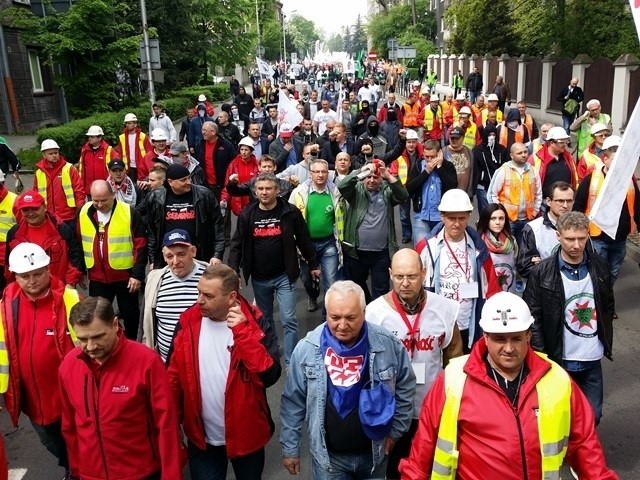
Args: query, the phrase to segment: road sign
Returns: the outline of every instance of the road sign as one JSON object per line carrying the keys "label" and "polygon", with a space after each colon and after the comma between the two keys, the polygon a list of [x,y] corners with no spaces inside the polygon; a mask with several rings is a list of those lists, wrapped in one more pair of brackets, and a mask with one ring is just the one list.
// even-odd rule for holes
{"label": "road sign", "polygon": [[291,63],[297,63],[298,61],[298,54],[296,52],[292,52],[291,55]]}
{"label": "road sign", "polygon": [[395,55],[394,59],[416,59],[416,48],[412,46],[398,46],[395,51]]}
{"label": "road sign", "polygon": [[396,48],[397,44],[397,39],[395,38],[389,38],[387,42],[387,47],[392,50],[393,50]]}
{"label": "road sign", "polygon": [[377,60],[377,53],[375,51],[371,51],[369,52],[368,53],[368,59],[373,61]]}
{"label": "road sign", "polygon": [[[151,61],[151,69],[156,70],[161,69],[159,39],[149,39],[149,46]],[[144,45],[144,41],[140,39],[139,47],[140,45],[140,51],[141,67],[145,70],[147,62],[146,51]]]}

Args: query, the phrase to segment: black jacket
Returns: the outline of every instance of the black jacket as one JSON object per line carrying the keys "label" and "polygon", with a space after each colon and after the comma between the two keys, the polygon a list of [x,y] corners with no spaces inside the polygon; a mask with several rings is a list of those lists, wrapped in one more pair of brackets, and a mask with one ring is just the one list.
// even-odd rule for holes
{"label": "black jacket", "polygon": [[466,86],[467,90],[471,92],[475,92],[482,91],[483,86],[483,82],[482,75],[478,72],[472,72],[468,77],[466,82]]}
{"label": "black jacket", "polygon": [[430,173],[422,169],[422,159],[418,159],[412,166],[408,174],[406,188],[412,201],[414,212],[420,212],[422,209],[422,187],[431,174],[435,174],[439,176],[442,184],[442,194],[451,189],[457,188],[458,182],[455,166],[449,160],[444,160],[441,167],[436,169]]}
{"label": "black jacket", "polygon": [[[290,283],[295,284],[300,273],[297,251],[298,248],[309,265],[310,270],[318,269],[319,265],[314,247],[311,240],[307,225],[300,211],[295,207],[279,196],[277,200],[283,209],[281,221],[283,252],[259,252],[265,255],[283,255],[286,270]],[[251,228],[256,210],[259,208],[259,202],[252,202],[243,209],[237,221],[237,228],[231,240],[228,265],[239,273],[242,268],[242,273],[247,284],[252,273],[254,249]]]}
{"label": "black jacket", "polygon": [[[558,260],[559,251],[552,256],[542,261],[531,270],[523,297],[530,309],[532,316],[535,320],[532,329],[531,345],[536,350],[544,352],[555,362],[561,363],[563,355],[563,330],[565,295]],[[610,280],[609,266],[600,256],[586,252],[588,269],[593,284],[598,326],[598,336],[604,347],[604,353],[607,358],[612,359],[614,302],[613,292]]]}
{"label": "black jacket", "polygon": [[[572,99],[580,104],[584,99],[584,93],[582,89],[576,86],[569,95],[569,87],[567,86],[562,89],[556,100],[562,103],[563,106],[568,99]],[[576,116],[580,111],[579,107],[578,110],[572,114],[570,114],[563,109],[562,112],[563,114]]]}
{"label": "black jacket", "polygon": [[242,137],[241,133],[236,125],[230,122],[225,126],[223,126],[216,122],[218,126],[219,135],[226,139],[235,146],[237,146]]}
{"label": "black jacket", "polygon": [[[237,154],[235,146],[226,139],[219,135],[215,147],[215,163],[213,158],[207,159],[205,158],[206,146],[206,142],[200,142],[195,152],[195,157],[202,168],[205,172],[205,181],[207,168],[204,167],[208,163],[213,163],[216,176],[216,184],[219,188],[223,188],[225,183],[227,168]],[[207,186],[213,187],[213,185],[204,184]]]}
{"label": "black jacket", "polygon": [[497,135],[493,150],[493,156],[488,146],[488,135],[491,133],[497,134],[497,130],[495,126],[489,125],[483,129],[483,142],[472,149],[472,161],[474,165],[472,169],[472,194],[475,195],[478,185],[483,185],[486,191],[488,189],[491,179],[499,167],[510,160],[508,149],[497,142]]}
{"label": "black jacket", "polygon": [[[197,248],[196,258],[203,261],[208,262],[214,256],[222,261],[225,249],[224,220],[221,214],[218,201],[207,187],[196,185],[192,185],[193,198],[196,215],[196,238],[192,240]],[[147,218],[148,230],[148,252],[149,262],[154,263],[154,269],[166,265],[162,253],[162,240],[165,233],[165,216],[166,188],[160,188],[151,192],[138,208],[139,212]]]}

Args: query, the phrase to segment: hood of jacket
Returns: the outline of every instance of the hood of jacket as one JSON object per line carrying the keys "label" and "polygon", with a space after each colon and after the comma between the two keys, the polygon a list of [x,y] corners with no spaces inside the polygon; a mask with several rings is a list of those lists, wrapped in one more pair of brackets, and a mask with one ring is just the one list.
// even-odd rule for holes
{"label": "hood of jacket", "polygon": [[496,126],[489,124],[488,124],[484,127],[482,135],[482,143],[486,146],[488,143],[488,138],[490,134],[493,134],[497,136],[497,130]]}

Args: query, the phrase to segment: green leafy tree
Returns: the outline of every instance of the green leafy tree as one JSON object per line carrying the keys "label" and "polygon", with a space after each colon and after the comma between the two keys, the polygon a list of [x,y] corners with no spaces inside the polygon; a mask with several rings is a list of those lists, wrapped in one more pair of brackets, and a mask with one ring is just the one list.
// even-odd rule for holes
{"label": "green leafy tree", "polygon": [[326,44],[329,51],[342,51],[344,46],[344,39],[342,35],[340,34],[333,34],[328,40]]}
{"label": "green leafy tree", "polygon": [[353,30],[351,40],[351,53],[359,52],[359,51],[367,49],[367,35],[365,27],[366,26],[362,23],[362,19],[360,15],[358,15],[355,25],[353,26]]}
{"label": "green leafy tree", "polygon": [[299,15],[293,15],[287,26],[288,31],[287,48],[288,52],[297,52],[299,56],[303,58],[307,50],[312,50],[312,46],[320,37],[320,36],[313,21],[311,21]]}

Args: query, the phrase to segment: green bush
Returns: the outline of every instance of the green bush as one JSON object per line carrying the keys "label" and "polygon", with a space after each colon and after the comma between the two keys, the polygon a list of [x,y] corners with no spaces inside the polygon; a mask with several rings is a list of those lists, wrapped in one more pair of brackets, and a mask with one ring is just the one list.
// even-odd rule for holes
{"label": "green bush", "polygon": [[412,68],[410,67],[406,69],[407,74],[411,80],[415,80],[418,79],[418,68]]}
{"label": "green bush", "polygon": [[228,83],[224,82],[219,84],[211,85],[187,87],[174,92],[173,97],[188,97],[193,99],[194,104],[197,103],[197,99],[200,94],[205,94],[210,101],[214,102],[218,102],[226,100],[230,97],[230,91]]}
{"label": "green bush", "polygon": [[33,170],[36,164],[42,157],[39,145],[28,149],[23,149],[18,152],[17,155],[20,161],[22,170]]}

